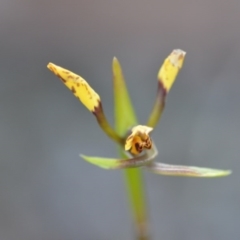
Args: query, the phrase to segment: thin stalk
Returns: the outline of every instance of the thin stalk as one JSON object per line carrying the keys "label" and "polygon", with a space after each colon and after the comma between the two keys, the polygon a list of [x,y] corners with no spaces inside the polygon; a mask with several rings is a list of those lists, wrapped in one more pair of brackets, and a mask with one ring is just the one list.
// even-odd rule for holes
{"label": "thin stalk", "polygon": [[[126,188],[127,190],[127,194],[132,214],[135,232],[135,239],[138,240],[150,240],[149,232],[149,221],[148,216],[146,196],[144,188],[144,183],[143,176],[141,168],[128,168],[124,170]],[[121,158],[122,157],[127,157],[124,153],[120,151]],[[154,154],[157,153],[158,152],[154,152]]]}
{"label": "thin stalk", "polygon": [[142,176],[142,172],[140,168],[131,168],[133,169],[128,169],[124,170],[126,186],[127,188],[128,196],[133,216],[134,220],[135,229],[136,235],[136,239],[139,240],[150,240],[149,233],[149,225],[148,220],[146,203],[145,194]]}

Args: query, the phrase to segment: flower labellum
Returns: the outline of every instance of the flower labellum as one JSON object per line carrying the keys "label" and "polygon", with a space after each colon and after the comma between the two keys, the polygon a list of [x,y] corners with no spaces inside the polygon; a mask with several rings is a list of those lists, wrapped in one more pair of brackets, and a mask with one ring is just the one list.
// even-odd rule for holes
{"label": "flower labellum", "polygon": [[152,141],[149,135],[149,133],[154,129],[152,128],[147,126],[139,125],[132,128],[132,132],[128,137],[126,140],[125,146],[125,150],[130,150],[131,153],[135,155],[139,154],[143,151],[144,147],[146,149],[151,149],[152,145]]}

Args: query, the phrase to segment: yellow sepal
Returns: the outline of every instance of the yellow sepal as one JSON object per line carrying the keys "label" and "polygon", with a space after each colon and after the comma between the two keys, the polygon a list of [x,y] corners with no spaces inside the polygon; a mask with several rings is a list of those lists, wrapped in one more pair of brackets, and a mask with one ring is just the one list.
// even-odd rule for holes
{"label": "yellow sepal", "polygon": [[171,88],[174,82],[179,71],[182,67],[186,53],[186,52],[183,51],[179,49],[175,49],[177,50],[173,50],[171,54],[166,58],[162,66],[159,71],[158,75],[158,79],[162,85],[164,89],[165,89],[167,93]]}
{"label": "yellow sepal", "polygon": [[72,92],[83,104],[86,108],[92,112],[94,112],[97,107],[99,107],[101,101],[99,96],[83,78],[68,70],[56,65],[50,62],[47,66],[55,75],[59,77],[62,81]]}

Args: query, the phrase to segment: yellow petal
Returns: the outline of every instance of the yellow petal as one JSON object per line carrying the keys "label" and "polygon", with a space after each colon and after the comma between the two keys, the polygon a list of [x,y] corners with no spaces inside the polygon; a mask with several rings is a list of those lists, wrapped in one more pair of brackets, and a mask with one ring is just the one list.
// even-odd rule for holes
{"label": "yellow petal", "polygon": [[158,78],[159,80],[166,92],[168,92],[172,86],[179,71],[182,67],[186,53],[186,52],[183,51],[179,49],[175,49],[177,50],[173,50],[171,54],[166,58],[162,66],[159,71],[158,76]]}
{"label": "yellow petal", "polygon": [[56,65],[50,62],[47,66],[55,75],[59,77],[62,81],[83,104],[86,107],[92,112],[94,112],[99,106],[101,101],[99,96],[83,78],[68,70]]}
{"label": "yellow petal", "polygon": [[139,125],[132,128],[132,132],[128,137],[126,140],[125,145],[125,149],[126,151],[130,150],[131,153],[135,155],[140,154],[144,148],[149,149],[153,148],[152,147],[152,141],[149,135],[149,133],[154,129],[152,128],[147,126]]}

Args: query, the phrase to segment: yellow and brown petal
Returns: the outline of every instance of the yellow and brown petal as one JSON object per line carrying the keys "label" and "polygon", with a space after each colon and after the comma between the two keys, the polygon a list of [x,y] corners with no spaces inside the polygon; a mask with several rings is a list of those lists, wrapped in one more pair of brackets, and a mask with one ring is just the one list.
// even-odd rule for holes
{"label": "yellow and brown petal", "polygon": [[68,70],[56,65],[50,62],[47,66],[55,75],[59,77],[62,81],[72,92],[83,104],[84,106],[94,114],[100,126],[107,135],[112,139],[121,145],[123,145],[123,140],[114,130],[109,124],[106,118],[102,107],[101,100],[99,96],[83,78],[76,74]]}
{"label": "yellow and brown petal", "polygon": [[50,62],[47,66],[55,75],[59,77],[62,81],[72,92],[83,104],[88,109],[92,112],[94,112],[97,107],[99,107],[101,101],[99,96],[83,78],[76,74],[68,70],[56,65]]}
{"label": "yellow and brown petal", "polygon": [[182,68],[186,52],[183,51],[179,49],[175,49],[177,50],[173,50],[171,54],[166,58],[160,69],[158,73],[158,86],[157,95],[154,106],[148,120],[147,125],[154,128],[157,124],[160,118],[165,106],[165,101],[167,94],[171,88],[173,84],[174,83],[180,69]]}
{"label": "yellow and brown petal", "polygon": [[149,133],[154,129],[152,128],[147,126],[141,125],[139,125],[132,128],[132,132],[127,138],[125,144],[125,150],[130,152],[135,155],[139,154],[145,149],[151,149],[152,147],[152,141],[149,135]]}

